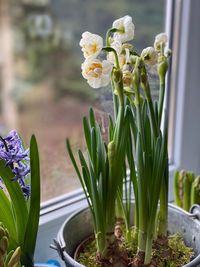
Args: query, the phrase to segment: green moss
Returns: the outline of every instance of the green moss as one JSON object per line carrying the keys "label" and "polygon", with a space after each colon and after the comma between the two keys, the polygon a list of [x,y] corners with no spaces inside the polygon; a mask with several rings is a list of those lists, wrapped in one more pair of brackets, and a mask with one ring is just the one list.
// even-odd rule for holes
{"label": "green moss", "polygon": [[90,241],[85,244],[83,248],[83,252],[81,252],[77,259],[78,262],[85,266],[90,267],[100,267],[100,265],[96,263],[96,251],[97,253],[96,243],[94,239],[91,242],[91,238]]}
{"label": "green moss", "polygon": [[[185,264],[189,263],[194,254],[191,247],[186,247],[182,237],[179,233],[174,234],[168,237],[168,244],[163,248],[156,248],[155,243],[152,252],[152,256],[155,266],[160,267],[180,267]],[[96,263],[96,247],[95,240],[87,242],[84,246],[83,251],[79,256],[77,260],[78,262],[87,267],[100,267],[100,265]],[[126,243],[125,240],[123,245],[126,249],[131,263],[136,257],[137,253],[137,240],[132,239],[131,243]],[[163,257],[166,253],[167,256]],[[168,253],[165,252],[168,251]],[[132,231],[133,233],[133,228]]]}

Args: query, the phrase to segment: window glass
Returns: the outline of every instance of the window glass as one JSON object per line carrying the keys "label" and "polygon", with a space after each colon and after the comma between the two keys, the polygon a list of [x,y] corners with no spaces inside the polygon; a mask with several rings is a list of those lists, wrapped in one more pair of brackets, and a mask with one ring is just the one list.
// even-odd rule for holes
{"label": "window glass", "polygon": [[[32,132],[36,135],[39,146],[41,165],[41,175],[42,201],[68,192],[81,187],[66,151],[65,140],[68,136],[75,152],[78,148],[85,148],[83,137],[82,117],[88,114],[90,106],[95,107],[95,113],[106,135],[107,123],[106,111],[112,114],[111,103],[112,99],[110,86],[96,90],[89,87],[81,75],[81,65],[84,59],[79,44],[82,32],[87,31],[98,34],[105,38],[106,30],[111,27],[114,20],[128,14],[133,17],[133,21],[135,25],[135,37],[132,43],[136,51],[141,52],[143,48],[153,45],[155,35],[164,31],[165,9],[165,0],[103,0],[99,1],[87,0],[12,0],[8,1],[0,1],[1,5],[0,17],[2,56],[0,63],[1,113],[1,121],[0,130],[2,134],[16,128],[27,144]],[[154,98],[158,95],[158,80],[155,73],[155,68],[149,69]]]}

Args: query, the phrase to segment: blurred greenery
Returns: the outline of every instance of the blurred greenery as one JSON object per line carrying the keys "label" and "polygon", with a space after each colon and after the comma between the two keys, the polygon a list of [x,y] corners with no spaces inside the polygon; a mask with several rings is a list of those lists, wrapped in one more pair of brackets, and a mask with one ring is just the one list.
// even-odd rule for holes
{"label": "blurred greenery", "polygon": [[[135,31],[135,36],[133,43],[135,50],[139,52],[144,48],[153,44],[155,35],[162,31],[164,27],[165,0],[100,0],[52,0],[46,1],[46,6],[42,0],[40,6],[39,1],[34,5],[34,1],[10,0],[11,11],[15,33],[15,53],[17,61],[24,67],[18,69],[17,78],[31,83],[38,83],[48,80],[56,92],[55,96],[60,97],[68,93],[78,95],[80,98],[92,100],[97,98],[97,91],[91,90],[81,76],[81,63],[84,61],[79,44],[82,32],[87,31],[105,36],[107,29],[111,27],[114,20],[127,14],[131,15],[136,26]],[[101,98],[110,99],[111,97],[109,88],[105,88],[98,91]]]}

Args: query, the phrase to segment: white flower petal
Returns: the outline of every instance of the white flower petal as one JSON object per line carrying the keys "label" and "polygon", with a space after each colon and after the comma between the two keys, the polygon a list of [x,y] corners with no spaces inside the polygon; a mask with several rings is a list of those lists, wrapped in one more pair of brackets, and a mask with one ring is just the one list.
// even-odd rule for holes
{"label": "white flower petal", "polygon": [[101,51],[101,50],[103,46],[103,38],[101,36],[94,34],[93,34],[89,32],[85,32],[82,34],[82,38],[79,43],[82,48],[83,53],[85,58],[94,58],[98,56]]}
{"label": "white flower petal", "polygon": [[133,39],[134,37],[134,33],[135,27],[133,23],[132,22],[132,18],[129,16],[127,15],[122,18],[118,19],[113,22],[113,28],[116,28],[122,30],[122,32],[115,32],[113,38],[114,36],[114,40],[117,40],[123,42],[129,41]]}
{"label": "white flower petal", "polygon": [[161,33],[159,34],[155,37],[155,39],[154,46],[156,50],[160,50],[160,44],[162,43],[165,48],[166,43],[168,42],[168,38],[166,34],[165,33]]}
{"label": "white flower petal", "polygon": [[113,65],[108,61],[107,60],[101,61],[97,59],[93,59],[89,58],[91,59],[86,59],[86,61],[82,64],[81,69],[82,67],[82,74],[85,79],[87,79],[88,82],[91,87],[96,88],[102,87],[108,85],[110,81],[110,77]]}

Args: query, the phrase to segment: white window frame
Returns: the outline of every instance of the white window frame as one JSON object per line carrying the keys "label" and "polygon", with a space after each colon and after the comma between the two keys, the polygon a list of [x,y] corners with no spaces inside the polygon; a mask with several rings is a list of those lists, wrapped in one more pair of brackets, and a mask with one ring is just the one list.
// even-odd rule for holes
{"label": "white window frame", "polygon": [[[170,78],[168,82],[168,87],[171,91],[166,92],[170,104],[165,104],[169,109],[169,143],[170,165],[170,189],[169,200],[173,201],[173,173],[175,169],[183,168],[194,171],[196,175],[200,173],[200,123],[198,123],[198,115],[200,121],[200,91],[199,84],[200,74],[199,55],[200,33],[200,15],[199,17],[200,4],[200,0],[167,0],[166,17],[166,31],[170,37],[169,46],[173,48],[172,64],[169,70]],[[83,191],[80,189],[76,191],[53,199],[46,202],[42,203],[41,208],[40,224],[38,236],[38,240],[35,253],[35,257],[36,261],[45,261],[54,258],[58,259],[57,253],[48,247],[57,234],[58,230],[66,217],[76,210],[86,206],[86,202]],[[197,118],[191,120],[195,113]]]}

